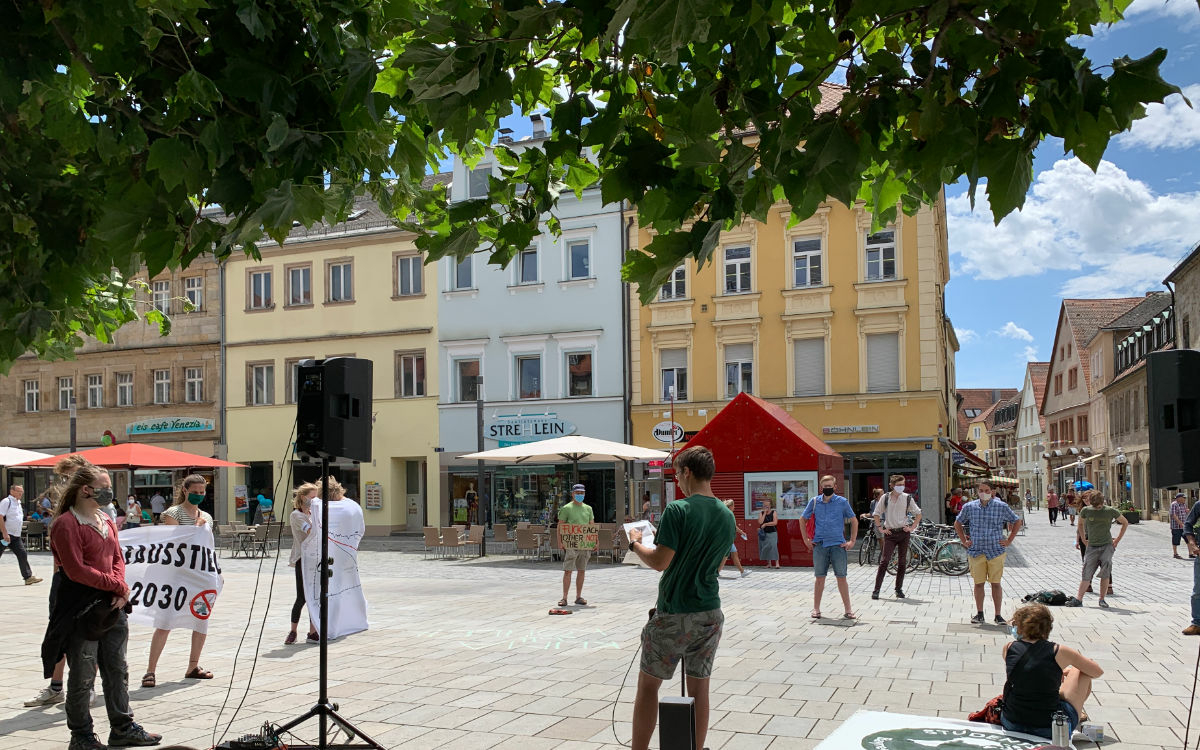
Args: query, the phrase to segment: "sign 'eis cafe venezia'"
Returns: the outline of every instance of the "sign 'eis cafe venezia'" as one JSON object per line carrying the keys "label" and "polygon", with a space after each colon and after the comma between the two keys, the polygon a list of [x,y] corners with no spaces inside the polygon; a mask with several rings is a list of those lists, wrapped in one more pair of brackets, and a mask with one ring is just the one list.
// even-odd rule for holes
{"label": "sign 'eis cafe venezia'", "polygon": [[126,424],[126,435],[141,435],[188,432],[196,432],[211,431],[215,429],[215,423],[214,419],[187,417],[163,417],[151,419],[140,420]]}

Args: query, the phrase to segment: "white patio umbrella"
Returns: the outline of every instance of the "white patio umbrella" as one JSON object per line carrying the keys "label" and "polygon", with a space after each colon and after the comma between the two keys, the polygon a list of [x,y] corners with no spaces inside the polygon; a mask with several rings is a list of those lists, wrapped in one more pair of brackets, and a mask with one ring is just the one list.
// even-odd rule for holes
{"label": "white patio umbrella", "polygon": [[10,466],[36,460],[50,457],[50,454],[33,451],[12,447],[4,447],[0,446],[0,466]]}
{"label": "white patio umbrella", "polygon": [[578,465],[580,461],[605,462],[632,460],[664,460],[669,456],[667,452],[583,436],[566,436],[541,441],[519,444],[460,456],[461,459],[511,463],[568,460],[574,464],[574,475],[578,481]]}

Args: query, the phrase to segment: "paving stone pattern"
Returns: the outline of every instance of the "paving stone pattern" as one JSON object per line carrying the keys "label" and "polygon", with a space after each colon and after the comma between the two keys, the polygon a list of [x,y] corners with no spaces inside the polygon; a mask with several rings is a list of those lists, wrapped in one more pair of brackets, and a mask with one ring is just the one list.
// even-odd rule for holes
{"label": "paving stone pattern", "polygon": [[[522,562],[506,555],[459,561],[427,560],[409,543],[403,551],[364,551],[359,559],[370,607],[371,631],[331,644],[331,692],[344,714],[389,748],[618,750],[629,739],[636,670],[628,671],[648,608],[654,604],[657,575],[645,569],[594,562],[584,592],[591,604],[569,616],[547,616],[560,594],[561,572],[555,564]],[[892,599],[890,579],[879,602],[868,599],[875,571],[851,563],[850,582],[859,621],[809,620],[813,580],[810,569],[758,570],[742,580],[728,567],[721,587],[727,626],[714,671],[710,749],[810,749],[853,712],[863,708],[962,718],[1002,689],[1004,627],[971,625],[970,580],[921,572],[908,577],[906,601]],[[129,647],[131,695],[137,719],[172,742],[211,748],[216,721],[233,736],[294,717],[311,706],[316,695],[317,648],[282,645],[295,584],[284,557],[270,582],[274,560],[223,560],[227,584],[214,613],[202,664],[218,676],[209,682],[185,680],[188,633],[173,633],[158,670],[159,688],[139,688],[149,646],[150,629],[134,626]],[[1089,706],[1092,719],[1107,724],[1108,746],[1140,750],[1181,747],[1199,639],[1178,634],[1188,621],[1191,562],[1171,559],[1167,526],[1148,521],[1131,528],[1116,555],[1113,609],[1100,611],[1090,595],[1082,609],[1055,609],[1055,640],[1077,646],[1106,669]],[[4,668],[0,670],[0,750],[64,747],[68,736],[62,707],[27,709],[21,703],[44,685],[37,654],[45,625],[48,584],[23,587],[10,554],[0,558],[0,611],[4,626]],[[1004,614],[1011,614],[1022,595],[1045,588],[1073,591],[1082,567],[1066,523],[1052,529],[1040,513],[1009,554]],[[831,580],[822,610],[840,616],[840,604]],[[34,570],[48,578],[49,555],[33,553]],[[102,706],[93,710],[101,740],[108,734]],[[311,740],[316,732],[310,723],[298,733]]]}

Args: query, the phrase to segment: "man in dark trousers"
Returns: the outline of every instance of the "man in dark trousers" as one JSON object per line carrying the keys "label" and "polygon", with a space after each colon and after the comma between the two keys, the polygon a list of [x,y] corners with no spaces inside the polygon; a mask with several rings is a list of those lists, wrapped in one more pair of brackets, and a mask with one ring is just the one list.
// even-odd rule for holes
{"label": "man in dark trousers", "polygon": [[725,618],[720,608],[718,572],[734,540],[736,526],[733,514],[714,494],[710,484],[716,468],[711,450],[695,445],[680,452],[675,459],[677,485],[688,497],[668,504],[662,514],[653,547],[641,544],[641,530],[631,530],[629,549],[652,569],[662,571],[656,609],[642,632],[641,668],[633,713],[632,750],[648,750],[657,719],[659,689],[663,681],[673,678],[678,661],[683,658],[688,694],[695,699],[697,750],[703,749],[709,721],[709,681]]}

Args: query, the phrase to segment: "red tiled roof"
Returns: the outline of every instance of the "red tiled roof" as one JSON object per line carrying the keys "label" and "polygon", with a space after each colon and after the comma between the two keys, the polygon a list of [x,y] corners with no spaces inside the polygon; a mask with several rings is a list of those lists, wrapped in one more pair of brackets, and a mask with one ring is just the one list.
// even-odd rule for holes
{"label": "red tiled roof", "polygon": [[1027,367],[1030,381],[1039,418],[1040,429],[1043,433],[1046,427],[1045,418],[1041,413],[1048,380],[1049,362],[1030,362]]}
{"label": "red tiled roof", "polygon": [[[814,106],[814,114],[819,115],[836,111],[842,98],[850,91],[847,86],[826,82],[818,83],[818,89],[821,95],[820,101]],[[734,130],[732,134],[736,136],[756,135],[759,129],[753,124],[749,124],[747,128]]]}
{"label": "red tiled roof", "polygon": [[[970,423],[977,421],[984,417],[988,408],[1001,401],[1011,398],[1019,392],[1015,389],[958,389],[959,407],[957,412],[958,440],[968,440],[967,434]],[[974,417],[967,417],[965,413],[966,409],[979,409],[981,414]]]}
{"label": "red tiled roof", "polygon": [[[1080,362],[1081,375],[1090,395],[1091,390],[1090,355],[1088,344],[1105,325],[1143,301],[1144,297],[1133,297],[1129,298],[1085,299],[1063,299],[1062,310],[1070,322],[1073,340]],[[1051,361],[1055,361],[1056,351],[1053,351]],[[1055,348],[1058,343],[1056,334]]]}

